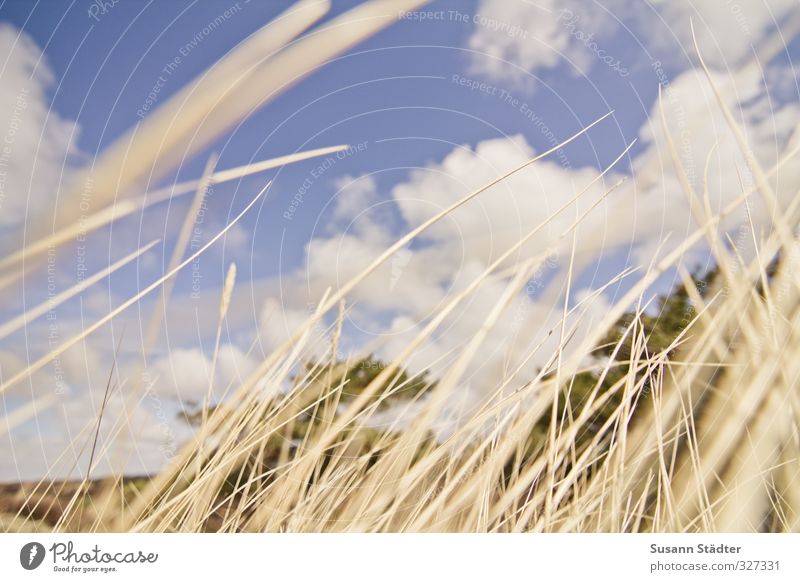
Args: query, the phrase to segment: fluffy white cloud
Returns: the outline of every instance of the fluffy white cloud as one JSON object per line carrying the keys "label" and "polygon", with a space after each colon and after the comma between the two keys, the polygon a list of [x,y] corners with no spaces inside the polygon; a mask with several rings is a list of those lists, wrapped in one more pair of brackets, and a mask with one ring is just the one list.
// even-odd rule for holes
{"label": "fluffy white cloud", "polygon": [[379,199],[376,191],[377,185],[374,176],[355,177],[351,176],[345,176],[335,182],[338,191],[335,197],[335,205],[333,215],[333,219],[351,218],[358,215],[359,211],[366,210]]}
{"label": "fluffy white cloud", "polygon": [[203,403],[211,389],[211,401],[224,397],[230,386],[230,391],[235,390],[241,383],[256,367],[255,361],[237,347],[230,344],[221,345],[218,355],[213,382],[209,381],[212,368],[211,354],[196,348],[186,349],[173,349],[166,355],[158,359],[153,366],[153,375],[157,378],[152,389],[161,397],[175,399],[188,403]]}
{"label": "fluffy white cloud", "polygon": [[[475,28],[468,41],[469,48],[478,52],[471,61],[473,71],[495,79],[521,80],[527,77],[527,73],[555,66],[563,61],[563,56],[569,49],[569,37],[564,28],[562,21],[568,14],[570,3],[547,0],[533,2],[526,0],[482,0],[478,6],[473,20]],[[585,55],[573,51],[568,57],[580,59],[580,64],[586,65]]]}
{"label": "fluffy white cloud", "polygon": [[[744,191],[755,187],[755,180],[735,138],[724,117],[705,75],[694,68],[678,76],[664,91],[662,102],[667,124],[688,180],[700,198],[706,189],[713,212],[720,211]],[[634,172],[638,219],[632,231],[639,244],[659,239],[670,232],[674,234],[671,244],[676,246],[696,223],[692,219],[689,202],[677,179],[661,120],[660,104],[655,103],[650,113],[650,121],[641,130],[640,139],[648,148],[634,161]],[[795,103],[779,103],[762,85],[762,71],[747,67],[731,75],[714,72],[713,79],[746,134],[746,139],[756,159],[764,169],[772,168],[787,151],[790,138],[800,122],[800,107]],[[787,164],[771,181],[782,205],[787,204],[800,187],[800,168],[795,164]],[[762,197],[757,194],[750,198],[749,207],[756,228],[769,228],[770,215]],[[722,228],[737,238],[733,230],[747,223],[747,209],[743,206],[723,222]],[[753,250],[749,234],[737,242],[737,251],[747,258]]]}
{"label": "fluffy white cloud", "polygon": [[[46,475],[53,479],[78,478],[86,475],[91,447],[98,422],[113,359],[107,348],[116,344],[107,334],[102,333],[72,348],[45,367],[3,394],[1,417],[14,419],[13,426],[0,426],[0,447],[8,453],[0,457],[0,480],[7,481],[39,479]],[[156,390],[140,388],[135,396],[131,391],[130,367],[120,364],[124,369],[113,377],[110,395],[103,412],[98,441],[98,450],[93,476],[123,473],[139,475],[153,473],[163,466],[191,433],[190,427],[178,420],[179,407]],[[0,352],[0,376],[5,380],[28,366],[25,360],[12,352]]]}
{"label": "fluffy white cloud", "polygon": [[[40,479],[44,476],[55,479],[73,479],[85,477],[104,392],[99,391],[89,395],[84,392],[78,397],[61,397],[47,409],[37,411],[36,418],[8,433],[0,434],[0,445],[7,453],[0,457],[0,479],[7,481],[27,481]],[[98,440],[98,448],[92,475],[98,477],[123,472],[129,475],[153,474],[164,466],[191,434],[191,429],[184,423],[176,421],[178,410],[152,393],[146,394],[140,402],[133,402],[124,391],[116,390],[109,399],[104,410]]]}
{"label": "fluffy white cloud", "polygon": [[[270,298],[265,301],[260,315],[259,332],[259,340],[261,348],[265,354],[269,354],[280,346],[303,326],[314,311],[310,308],[303,309],[299,303],[294,302],[302,296],[299,292],[284,303],[274,298]],[[322,357],[327,349],[327,343],[325,337],[325,328],[321,322],[310,329],[300,354],[300,358],[315,359]],[[293,289],[288,292],[293,295],[297,289]]]}
{"label": "fluffy white cloud", "polygon": [[623,74],[634,64],[636,55],[626,54],[627,62],[622,64],[614,53],[617,34],[632,35],[630,40],[641,44],[647,52],[642,51],[641,58],[655,59],[685,68],[694,54],[690,22],[694,23],[699,47],[708,64],[721,69],[735,69],[752,56],[753,47],[762,47],[764,39],[780,28],[791,38],[800,26],[800,18],[795,0],[754,0],[750,2],[721,2],[717,0],[658,0],[649,4],[632,0],[602,0],[598,3],[575,0],[481,0],[476,11],[474,30],[468,41],[469,47],[477,52],[471,59],[472,70],[495,80],[521,81],[540,71],[571,63],[566,67],[574,73],[584,74],[596,63],[603,63]]}
{"label": "fluffy white cloud", "polygon": [[[592,168],[572,169],[550,160],[534,165],[452,213],[413,244],[397,252],[352,292],[348,299],[350,333],[361,338],[350,345],[374,351],[381,357],[394,358],[421,329],[422,325],[481,274],[490,263],[599,176]],[[389,222],[372,213],[379,199],[403,219],[403,231],[416,226],[469,193],[536,154],[522,135],[506,139],[492,139],[456,148],[441,161],[410,172],[407,180],[393,187],[389,201],[373,192],[374,183],[367,179],[364,190],[354,193],[334,209],[335,220],[344,228],[339,233],[312,240],[307,246],[305,267],[282,279],[284,290],[280,300],[269,299],[260,333],[267,349],[277,346],[305,321],[311,311],[302,308],[302,301],[317,302],[327,288],[337,289],[367,267],[399,235],[388,228]],[[571,237],[559,238],[575,220],[574,207],[552,221],[501,268],[512,268],[524,258],[547,251],[551,254],[531,279],[529,286],[514,300],[485,341],[480,360],[469,371],[463,385],[461,405],[471,403],[483,390],[496,388],[498,379],[526,358],[533,346],[545,341],[545,347],[526,364],[524,375],[532,376],[546,360],[555,339],[546,340],[561,312],[552,302],[537,302],[549,285],[558,296],[563,274],[557,270],[555,255],[564,254]],[[429,369],[436,377],[446,371],[461,347],[479,330],[509,282],[505,279],[488,281],[446,319],[441,328],[406,365],[413,371]],[[581,211],[589,208],[614,178],[605,177],[592,186],[577,205]],[[587,260],[598,252],[594,240],[582,242],[580,250]],[[589,220],[594,230],[603,231],[604,215],[596,211]],[[321,326],[315,330],[315,345],[324,345]],[[593,306],[598,309],[608,308],[601,299]]]}
{"label": "fluffy white cloud", "polygon": [[[377,354],[388,359],[397,355],[421,328],[421,324],[476,277],[502,253],[599,175],[597,169],[564,167],[555,158],[538,163],[479,196],[424,233],[417,243],[397,253],[353,292],[351,320],[356,328],[378,338]],[[695,227],[689,203],[675,173],[661,121],[660,105],[655,103],[638,137],[643,147],[633,160],[633,173],[624,185],[587,215],[575,235],[576,275],[621,251],[632,251],[632,266],[648,266],[654,252],[669,234],[671,246],[680,244]],[[523,370],[530,377],[551,356],[559,338],[548,334],[561,317],[567,258],[573,237],[558,238],[620,175],[610,174],[589,189],[577,206],[550,221],[547,227],[504,266],[510,268],[525,258],[551,248],[553,256],[535,275],[488,336],[464,383],[459,407],[492,388],[539,344],[543,344]],[[689,180],[700,195],[706,185],[712,210],[717,212],[754,184],[747,165],[704,74],[690,69],[671,80],[664,90],[664,114]],[[534,156],[536,152],[521,135],[456,147],[439,162],[410,172],[407,180],[393,187],[390,199],[408,229],[418,225],[475,189]],[[356,202],[337,207],[335,219],[349,229],[309,242],[305,267],[286,279],[287,297],[318,300],[328,286],[335,289],[359,273],[398,236]],[[764,88],[762,72],[748,66],[731,74],[713,73],[713,79],[743,127],[756,159],[767,169],[785,154],[792,135],[799,135],[800,107],[795,103],[782,101]],[[442,327],[407,364],[414,371],[429,369],[437,376],[447,371],[462,347],[478,331],[504,291],[507,280],[485,281],[480,290],[447,318]],[[783,204],[800,189],[800,166],[788,164],[773,181]],[[576,327],[575,344],[610,307],[604,298],[589,302],[585,316],[570,318]],[[744,207],[724,221],[723,228],[742,243],[736,251],[749,256],[750,234],[736,231],[747,219]],[[749,207],[757,228],[769,228],[769,216],[763,203],[755,195]],[[287,317],[296,328],[308,312],[289,308]],[[591,291],[579,288],[570,295],[573,303]],[[353,200],[385,200],[370,191],[369,197],[353,196]],[[270,304],[277,312],[282,306],[275,300]],[[365,221],[371,228],[358,228],[359,221]]]}
{"label": "fluffy white cloud", "polygon": [[68,164],[70,158],[78,153],[74,143],[78,129],[75,123],[65,119],[52,109],[48,93],[54,82],[54,75],[40,49],[28,35],[5,23],[0,23],[0,54],[4,55],[3,65],[0,69],[0,226],[11,227],[19,224],[26,219],[32,219],[51,207],[60,185],[70,171]]}
{"label": "fluffy white cloud", "polygon": [[[558,208],[571,199],[598,177],[598,171],[589,168],[575,169],[564,167],[554,158],[545,160],[514,175],[451,214],[448,219],[432,227],[422,238],[438,241],[448,240],[453,242],[464,257],[477,258],[486,264],[538,225],[549,219]],[[407,223],[416,226],[481,186],[532,158],[536,153],[522,135],[492,139],[479,142],[474,149],[467,146],[456,148],[439,164],[411,172],[409,181],[393,188],[393,197]],[[556,216],[528,245],[528,251],[541,250],[557,243],[560,235],[574,222],[575,213],[574,209]],[[577,205],[579,210],[587,209],[616,178],[608,177],[600,180],[583,195]]]}
{"label": "fluffy white cloud", "polygon": [[797,3],[793,0],[753,0],[745,2],[706,0],[682,1],[658,0],[653,3],[656,11],[664,20],[664,26],[656,28],[656,36],[646,36],[645,22],[641,22],[642,37],[667,54],[670,48],[674,50],[682,47],[690,54],[695,54],[690,25],[690,19],[694,24],[699,49],[708,63],[719,68],[736,68],[752,56],[753,47],[758,47],[763,39],[779,27],[788,33],[799,25],[797,9]]}

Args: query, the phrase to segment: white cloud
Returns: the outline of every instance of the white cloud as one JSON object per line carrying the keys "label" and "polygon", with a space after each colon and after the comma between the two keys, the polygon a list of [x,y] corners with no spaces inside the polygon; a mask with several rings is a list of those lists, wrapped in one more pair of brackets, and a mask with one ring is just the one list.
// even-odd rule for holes
{"label": "white cloud", "polygon": [[157,378],[153,390],[161,397],[175,399],[183,403],[203,403],[211,389],[211,401],[222,398],[230,385],[232,391],[256,368],[256,362],[237,347],[230,344],[221,345],[217,358],[214,381],[209,383],[212,368],[211,355],[196,348],[186,349],[173,349],[154,363],[152,375]]}
{"label": "white cloud", "polygon": [[[589,168],[575,169],[562,167],[556,159],[547,159],[519,172],[454,212],[445,220],[431,228],[423,237],[429,240],[452,240],[465,258],[478,258],[486,264],[540,223],[544,222],[564,203],[575,196],[598,176],[598,171]],[[412,171],[408,181],[395,187],[392,194],[405,220],[412,226],[416,226],[481,186],[532,158],[536,153],[521,134],[507,138],[496,138],[479,142],[474,149],[467,147],[456,148],[439,163],[425,169]],[[575,218],[574,209],[556,216],[528,245],[528,249],[541,250],[554,243]],[[615,179],[611,177],[599,181],[579,200],[578,207],[586,210]]]}
{"label": "white cloud", "polygon": [[[578,74],[587,73],[592,67],[602,63],[620,72],[635,64],[637,55],[625,54],[627,62],[622,63],[613,52],[617,46],[615,37],[620,34],[645,47],[638,58],[655,59],[683,68],[688,66],[687,56],[695,58],[690,22],[694,23],[701,52],[710,66],[723,69],[736,68],[752,57],[753,47],[761,48],[765,39],[778,28],[785,30],[788,39],[797,33],[800,21],[795,0],[754,0],[750,2],[721,2],[717,0],[697,0],[691,1],[657,0],[650,4],[632,0],[603,0],[598,3],[575,0],[481,0],[476,11],[476,23],[468,42],[469,48],[479,52],[471,58],[471,70],[497,81],[519,82],[542,71],[570,63],[566,70]],[[483,17],[510,25],[503,27],[481,25]]]}
{"label": "white cloud", "polygon": [[[792,27],[797,25],[797,2],[793,0],[753,0],[746,2],[722,2],[715,0],[697,0],[689,2],[666,0],[658,0],[653,3],[657,12],[665,20],[665,26],[655,28],[656,36],[647,37],[643,22],[641,28],[642,38],[652,43],[665,54],[682,46],[686,52],[693,55],[694,51],[690,25],[690,20],[694,23],[698,45],[705,60],[710,64],[719,68],[736,68],[752,57],[753,46],[758,47],[761,41],[777,27],[781,27],[788,24]],[[795,10],[794,24],[787,23],[786,18]]]}
{"label": "white cloud", "polygon": [[[0,431],[0,447],[9,453],[0,457],[0,480],[7,481],[39,479],[46,475],[52,479],[79,478],[87,473],[89,456],[113,360],[107,348],[115,344],[106,334],[101,332],[66,352],[27,380],[19,383],[3,394],[3,417],[36,401],[36,407],[8,432]],[[176,419],[180,408],[154,391],[141,392],[134,396],[131,391],[130,369],[126,369],[114,376],[100,427],[97,459],[92,475],[100,476],[122,472],[138,475],[154,473],[163,466],[190,434],[190,428]],[[0,371],[4,380],[28,366],[24,360],[12,352],[0,352]]]}
{"label": "white cloud", "polygon": [[[569,39],[561,20],[572,3],[553,0],[481,0],[474,16],[475,28],[468,41],[469,48],[479,53],[471,61],[473,71],[487,76],[492,79],[521,81],[526,77],[526,73],[556,66],[563,61],[562,55],[569,50]],[[569,57],[580,59],[584,65],[586,61],[581,53],[574,52]],[[488,25],[495,21],[498,25]]]}
{"label": "white cloud", "polygon": [[[61,397],[50,409],[38,411],[35,419],[9,433],[0,435],[0,447],[9,453],[0,457],[0,479],[7,481],[29,481],[46,476],[53,479],[73,479],[85,476],[103,397],[103,392],[96,392],[90,397],[84,392],[79,395]],[[192,432],[186,423],[177,422],[177,409],[169,407],[155,395],[145,396],[139,406],[132,406],[127,394],[118,390],[108,400],[103,414],[98,441],[98,448],[92,475],[98,477],[123,472],[129,475],[153,474],[165,465]]]}
{"label": "white cloud", "polygon": [[[400,250],[364,281],[348,297],[350,332],[371,345],[380,357],[394,358],[421,329],[422,325],[482,273],[489,264],[599,175],[593,168],[569,169],[549,160],[535,165],[480,196],[425,233],[415,244]],[[370,183],[369,196],[353,195],[359,203],[339,205],[334,211],[337,221],[348,230],[309,241],[304,267],[282,279],[285,305],[271,298],[263,309],[274,314],[261,325],[261,336],[268,348],[275,348],[306,320],[311,311],[302,308],[302,301],[317,302],[328,287],[336,289],[363,271],[399,234],[388,231],[387,222],[365,210],[363,201],[376,199]],[[505,139],[492,139],[454,149],[442,161],[409,173],[408,180],[392,188],[390,201],[382,200],[404,220],[403,231],[418,225],[478,187],[534,156],[535,151],[521,135]],[[461,388],[471,394],[466,401],[497,385],[497,379],[524,358],[532,346],[544,340],[561,312],[549,303],[538,304],[532,296],[542,291],[552,279],[558,287],[558,273],[552,258],[534,275],[530,296],[522,293],[487,338],[479,360],[470,370]],[[460,347],[479,330],[508,283],[504,280],[488,281],[446,319],[439,332],[407,364],[412,371],[430,369],[435,376],[445,372]],[[558,245],[563,256],[566,242],[558,238],[576,219],[574,208],[558,217],[503,267],[514,267],[521,259]],[[585,194],[578,207],[586,210],[609,184],[602,179]],[[548,357],[545,348],[525,366],[525,375],[532,376]],[[585,242],[581,250],[595,256],[594,240]],[[604,217],[599,214],[592,216],[594,228],[602,230]]]}
{"label": "white cloud", "polygon": [[378,200],[377,189],[377,185],[374,176],[369,176],[355,177],[347,175],[337,180],[335,184],[338,190],[335,199],[335,205],[333,215],[333,219],[351,218],[356,217],[362,210],[367,210],[369,206]]}
{"label": "white cloud", "polygon": [[[259,326],[259,338],[262,349],[267,355],[278,348],[304,324],[312,314],[312,310],[299,307],[292,307],[273,298],[269,298],[265,302],[261,311]],[[316,359],[321,357],[327,349],[323,324],[318,324],[309,331],[306,341],[300,353],[301,359]],[[291,299],[299,299],[299,294]]]}
{"label": "white cloud", "polygon": [[[665,117],[687,177],[700,197],[707,187],[711,209],[718,212],[740,195],[743,190],[754,188],[755,181],[736,140],[723,115],[705,75],[698,70],[689,70],[676,78],[664,92],[663,103]],[[676,177],[662,125],[659,104],[655,103],[650,113],[650,121],[641,130],[640,138],[647,148],[634,162],[637,200],[641,202],[635,235],[637,241],[644,242],[648,235],[655,239],[669,232],[676,234],[671,244],[678,245],[690,228],[694,229],[688,200]],[[744,130],[749,147],[763,168],[770,169],[786,152],[790,136],[800,121],[800,107],[795,103],[781,105],[764,89],[760,71],[747,67],[732,75],[715,73],[712,78]],[[800,171],[795,164],[787,164],[772,182],[782,203],[786,204],[800,186]],[[769,227],[769,214],[761,196],[757,194],[750,198],[750,209],[756,227]],[[723,222],[723,229],[730,231],[747,221],[746,209],[742,207]],[[744,240],[738,251],[746,258],[752,250],[750,241]]]}
{"label": "white cloud", "polygon": [[5,23],[0,23],[0,55],[6,56],[0,63],[0,226],[9,227],[17,226],[26,219],[32,219],[51,208],[60,185],[70,172],[69,159],[78,153],[74,142],[78,129],[75,123],[65,119],[52,109],[48,93],[54,82],[54,75],[40,49],[28,35]]}
{"label": "white cloud", "polygon": [[[562,167],[555,158],[541,161],[479,196],[424,233],[416,244],[402,250],[399,260],[390,259],[353,292],[350,299],[356,306],[350,317],[356,327],[378,339],[378,356],[394,358],[421,329],[421,324],[484,270],[497,257],[599,175],[597,169]],[[576,235],[576,275],[621,251],[634,251],[631,266],[647,266],[654,252],[669,234],[672,247],[681,243],[694,227],[687,197],[677,180],[661,123],[658,103],[638,136],[643,147],[633,160],[633,175],[585,218]],[[571,237],[558,238],[577,218],[574,207],[552,220],[546,228],[504,266],[508,267],[553,246],[560,262],[548,262],[536,277],[532,294],[521,293],[488,336],[461,389],[467,401],[492,388],[541,341],[543,346],[524,368],[524,375],[531,376],[555,350],[557,336],[546,335],[560,318]],[[675,77],[664,91],[665,115],[685,169],[698,192],[702,192],[707,157],[711,155],[707,177],[711,209],[718,211],[754,184],[743,157],[704,74],[692,69]],[[415,227],[475,189],[535,155],[535,149],[520,135],[456,147],[439,162],[409,172],[408,179],[391,189],[391,199],[407,228]],[[355,276],[399,235],[386,231],[386,223],[370,218],[360,204],[337,208],[337,219],[350,230],[310,241],[305,266],[284,280],[287,297],[317,301],[328,287],[335,289]],[[743,125],[757,160],[768,169],[786,152],[786,145],[800,120],[800,107],[795,103],[782,103],[766,91],[759,71],[747,67],[731,75],[714,73],[714,81]],[[435,376],[446,372],[461,347],[479,330],[508,283],[498,280],[485,282],[479,291],[449,316],[440,329],[407,364],[414,372],[430,368]],[[800,166],[788,164],[775,180],[776,190],[784,203],[800,189]],[[576,343],[610,307],[604,298],[597,298],[589,304],[586,318],[571,318],[578,326]],[[620,175],[612,173],[597,183],[580,199],[579,212],[587,209]],[[750,208],[757,228],[767,228],[770,222],[764,206],[754,197]],[[723,228],[734,235],[746,218],[744,207],[725,221]],[[290,327],[297,327],[309,312],[287,309]],[[353,228],[359,219],[384,229],[383,236],[374,236],[374,229]],[[586,296],[590,289],[573,289],[572,299]],[[749,237],[737,251],[747,257]],[[595,287],[607,282],[610,272],[605,279],[593,282]]]}
{"label": "white cloud", "polygon": [[228,254],[238,257],[238,256],[245,257],[250,249],[252,234],[247,228],[240,223],[236,223],[229,229],[224,236],[223,243],[219,248],[223,250]]}

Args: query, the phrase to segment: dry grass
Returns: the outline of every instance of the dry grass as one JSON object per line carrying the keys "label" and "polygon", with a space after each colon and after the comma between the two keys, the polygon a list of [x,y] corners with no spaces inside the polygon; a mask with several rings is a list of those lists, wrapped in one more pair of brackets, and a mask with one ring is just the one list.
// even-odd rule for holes
{"label": "dry grass", "polygon": [[[508,260],[557,215],[572,210],[591,184],[532,230],[447,303],[358,396],[344,400],[346,366],[334,360],[348,297],[365,278],[415,237],[501,181],[563,147],[593,126],[475,191],[401,238],[360,274],[324,296],[314,314],[217,407],[204,410],[198,432],[160,474],[134,484],[120,476],[77,488],[45,481],[20,490],[16,505],[2,508],[0,528],[15,532],[30,529],[137,531],[536,531],[559,532],[632,531],[795,531],[800,529],[800,501],[798,497],[800,338],[800,244],[794,227],[800,218],[800,195],[773,217],[772,230],[755,244],[758,256],[749,263],[733,252],[717,228],[723,218],[758,195],[774,209],[769,170],[759,167],[722,99],[720,103],[757,183],[716,216],[710,210],[707,192],[697,192],[681,179],[697,222],[696,232],[649,268],[579,345],[571,345],[574,322],[596,295],[563,307],[562,323],[551,332],[561,340],[536,378],[525,377],[517,366],[482,391],[487,396],[446,439],[431,438],[442,409],[480,352],[483,341],[525,282],[547,257],[547,248],[508,267]],[[384,15],[412,8],[423,2],[386,0],[363,6],[279,51],[322,14],[319,3],[304,3],[302,9],[283,17],[286,27],[268,25],[163,108],[158,116],[109,150],[95,168],[95,180],[126,198],[106,202],[123,206],[116,218],[143,206],[132,194],[143,176],[163,174],[173,167],[176,152],[194,151],[304,74],[391,21]],[[559,414],[558,401],[584,367],[588,357],[626,311],[641,304],[659,275],[676,267],[687,248],[706,242],[722,274],[715,288],[701,297],[686,276],[686,286],[697,312],[669,349],[649,354],[639,318],[634,318],[614,353],[628,341],[630,359],[611,358],[597,370],[597,384],[573,414]],[[402,365],[440,327],[447,317],[489,281],[505,281],[506,292],[486,315],[483,327],[461,347],[446,375],[416,398],[419,408],[406,428],[369,428],[382,403],[402,388]],[[186,225],[175,248],[167,274],[0,386],[0,393],[23,379],[156,290],[168,304],[171,278],[216,241],[260,198],[263,189],[240,215],[199,252],[185,258]],[[330,313],[339,313],[326,335],[329,358],[310,366],[300,356],[314,337],[310,331]],[[11,286],[17,258],[40,251],[36,242],[0,264]],[[210,162],[185,223],[191,225],[205,186],[217,176]],[[236,274],[232,265],[220,303],[219,330],[223,324]],[[149,249],[153,242],[89,279],[94,283]],[[2,337],[44,312],[34,308],[24,318],[0,325]],[[77,226],[66,221],[47,244],[64,244]],[[604,381],[610,370],[624,363],[628,373],[610,386]],[[36,406],[5,420],[6,431],[34,413]],[[531,428],[546,421],[546,435],[531,447]],[[290,384],[293,388],[266,399],[264,388]],[[65,496],[56,519],[41,519]],[[141,398],[140,387],[127,385],[133,404]],[[64,292],[63,301],[83,291],[89,283]],[[611,402],[614,406],[597,427],[597,415]],[[766,267],[779,258],[778,271],[768,277]],[[74,445],[91,441],[91,426]],[[153,316],[150,329],[158,329],[161,308]],[[262,88],[257,96],[247,89],[252,81]],[[569,239],[580,218],[560,236]],[[200,120],[203,136],[191,134]],[[682,176],[678,154],[674,169]]]}

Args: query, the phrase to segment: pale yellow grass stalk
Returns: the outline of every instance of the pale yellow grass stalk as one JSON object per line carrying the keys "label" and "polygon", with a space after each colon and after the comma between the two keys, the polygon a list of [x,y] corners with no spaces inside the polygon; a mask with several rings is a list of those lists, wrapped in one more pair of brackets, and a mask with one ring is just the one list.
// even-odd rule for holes
{"label": "pale yellow grass stalk", "polygon": [[[111,204],[57,230],[33,241],[20,250],[9,254],[0,260],[0,270],[8,270],[24,260],[29,261],[50,249],[56,249],[62,245],[74,240],[79,236],[85,236],[94,231],[134,213],[168,200],[196,191],[201,184],[201,180],[190,180],[150,191],[143,195],[126,199],[116,200]],[[211,175],[209,181],[212,186],[280,167],[323,156],[334,154],[348,149],[348,145],[339,145],[295,153],[219,171]],[[22,277],[23,270],[17,270],[0,280],[0,290]]]}
{"label": "pale yellow grass stalk", "polygon": [[[169,262],[165,270],[170,272],[180,263],[184,256],[197,221],[198,216],[206,197],[216,165],[218,157],[216,154],[212,154],[207,161],[203,174],[199,182],[190,206],[187,211],[171,253]],[[171,278],[166,280],[162,286],[158,301],[152,312],[143,341],[142,353],[145,362],[156,340],[161,328],[162,320],[166,313],[167,305],[171,295],[175,280]]]}
{"label": "pale yellow grass stalk", "polygon": [[98,282],[104,279],[126,265],[138,258],[161,241],[154,240],[83,280],[62,292],[31,308],[27,309],[21,314],[0,325],[0,339],[4,338],[78,295]]}
{"label": "pale yellow grass stalk", "polygon": [[79,333],[52,350],[22,371],[0,385],[0,394],[40,369],[53,359],[62,354],[131,306],[137,303],[150,293],[160,288],[164,282],[174,276],[209,248],[218,240],[224,236],[261,197],[269,187],[269,182],[253,199],[241,213],[207,243],[173,269],[106,315]]}

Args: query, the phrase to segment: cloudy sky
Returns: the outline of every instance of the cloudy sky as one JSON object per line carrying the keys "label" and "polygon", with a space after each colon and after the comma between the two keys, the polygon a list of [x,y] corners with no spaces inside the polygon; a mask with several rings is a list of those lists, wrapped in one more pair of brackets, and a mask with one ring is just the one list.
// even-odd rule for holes
{"label": "cloudy sky", "polygon": [[[690,185],[699,191],[707,184],[712,209],[719,210],[755,183],[697,60],[690,25],[717,87],[741,126],[757,160],[768,170],[800,141],[796,58],[800,57],[800,6],[796,0],[599,0],[591,2],[572,0],[434,1],[414,12],[399,14],[392,2],[383,3],[398,22],[323,66],[216,138],[181,156],[146,189],[198,178],[213,153],[221,170],[300,151],[348,143],[347,151],[213,186],[193,231],[192,244],[206,243],[248,204],[269,179],[275,179],[267,194],[204,256],[177,276],[171,304],[146,364],[153,386],[135,406],[120,396],[110,401],[108,417],[132,415],[135,436],[111,448],[128,472],[149,472],[164,462],[189,430],[175,418],[182,406],[202,400],[208,388],[220,290],[229,263],[236,262],[238,277],[213,384],[222,388],[244,376],[302,322],[327,289],[344,284],[399,237],[475,189],[560,142],[610,111],[614,114],[563,149],[491,189],[453,213],[396,254],[351,294],[341,356],[369,350],[387,359],[398,353],[432,315],[524,235],[585,188],[578,202],[554,219],[506,262],[509,269],[539,252],[548,256],[487,339],[481,365],[470,370],[454,410],[493,388],[505,369],[524,360],[558,320],[565,304],[580,306],[579,336],[637,279],[635,274],[587,299],[626,267],[641,268],[681,243],[696,225],[667,149],[658,100],[660,87],[664,114]],[[293,4],[287,1],[152,1],[136,0],[55,2],[0,0],[0,244],[9,254],[57,225],[61,213],[79,212],[66,193],[101,157],[243,40]],[[0,339],[0,374],[3,382],[161,276],[167,269],[191,196],[159,204],[90,235],[85,245],[68,245],[51,261],[27,266],[24,279],[3,290],[3,321],[22,312],[157,238],[163,241],[134,262],[46,316]],[[2,394],[6,422],[0,425],[0,480],[68,474],[85,465],[79,449],[96,417],[117,344],[122,369],[135,369],[156,296],[130,309],[58,359]],[[485,283],[407,365],[414,370],[444,371],[464,341],[477,330],[508,284],[499,278]],[[772,179],[780,203],[792,197],[800,184],[798,164],[786,164]],[[752,240],[742,208],[723,223],[745,257]],[[749,208],[758,236],[768,227],[770,210],[756,199]],[[700,245],[683,259],[688,269],[707,268],[707,251]],[[360,3],[335,0],[322,25]],[[528,363],[532,373],[547,360],[547,343]],[[668,290],[677,279],[669,272],[652,292]],[[568,229],[583,212],[588,212],[574,235]],[[249,85],[243,97],[259,96],[259,85]],[[564,294],[573,252],[572,289]],[[629,152],[605,174],[600,174],[632,144]]]}

